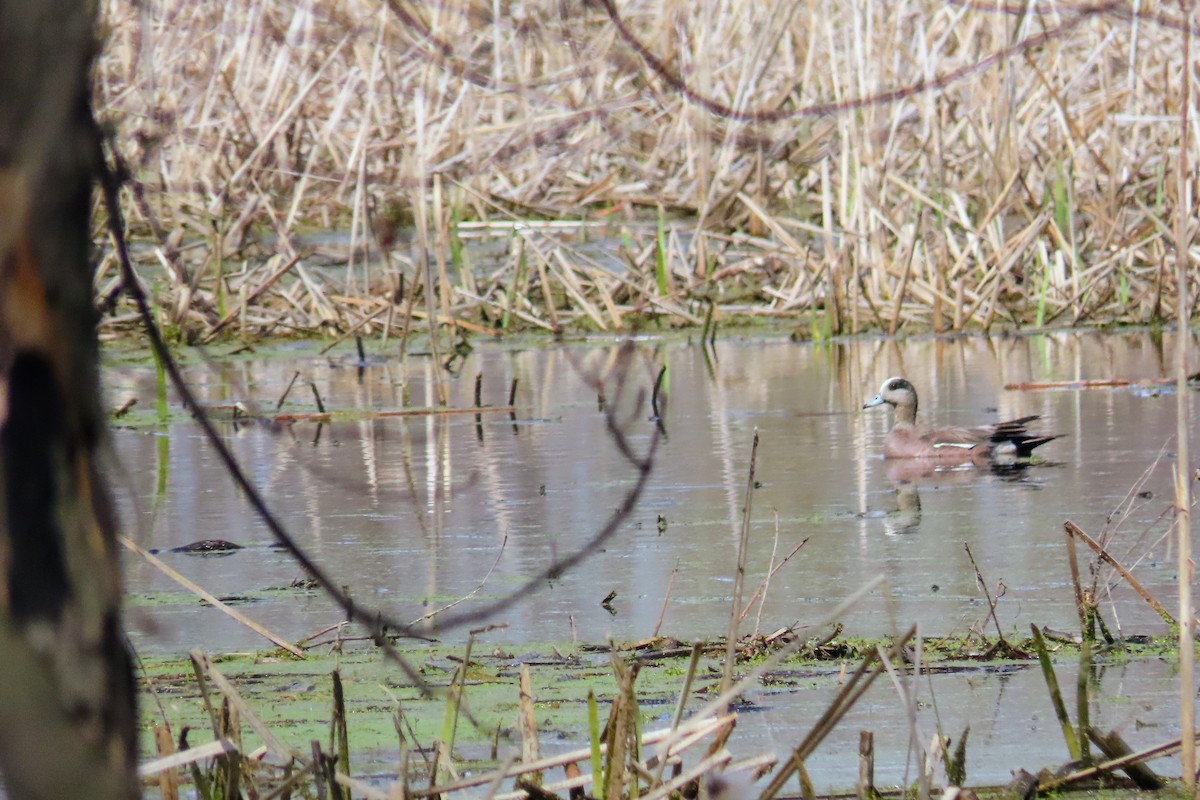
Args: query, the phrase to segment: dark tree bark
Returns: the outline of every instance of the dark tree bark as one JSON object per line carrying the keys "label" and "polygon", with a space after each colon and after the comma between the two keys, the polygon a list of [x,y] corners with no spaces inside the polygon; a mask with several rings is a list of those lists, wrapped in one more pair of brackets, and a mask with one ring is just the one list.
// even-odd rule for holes
{"label": "dark tree bark", "polygon": [[11,798],[136,798],[134,685],[120,620],[120,584],[115,547],[115,525],[105,481],[96,465],[105,430],[99,392],[89,233],[93,178],[99,151],[89,104],[89,67],[95,47],[95,4],[76,0],[0,0],[0,601],[0,766]]}

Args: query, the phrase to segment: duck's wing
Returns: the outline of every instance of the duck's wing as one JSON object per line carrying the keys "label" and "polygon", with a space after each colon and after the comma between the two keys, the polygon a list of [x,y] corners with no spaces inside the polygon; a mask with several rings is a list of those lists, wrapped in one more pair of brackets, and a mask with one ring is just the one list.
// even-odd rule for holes
{"label": "duck's wing", "polygon": [[1026,458],[1030,456],[1035,448],[1059,437],[1055,435],[1033,435],[1027,429],[1028,424],[1041,418],[1037,414],[1003,422],[991,426],[991,432],[988,438],[991,448],[998,449],[1014,450],[1017,458]]}
{"label": "duck's wing", "polygon": [[919,420],[916,425],[897,425],[892,435],[896,440],[891,444],[895,454],[910,457],[960,458],[976,460],[992,455],[1027,459],[1035,448],[1058,437],[1054,435],[1033,435],[1027,429],[1028,424],[1041,418],[1036,414],[991,425],[972,427],[947,427],[932,429]]}
{"label": "duck's wing", "polygon": [[944,427],[927,431],[922,437],[936,447],[953,447],[970,448],[989,442],[991,432],[989,428]]}

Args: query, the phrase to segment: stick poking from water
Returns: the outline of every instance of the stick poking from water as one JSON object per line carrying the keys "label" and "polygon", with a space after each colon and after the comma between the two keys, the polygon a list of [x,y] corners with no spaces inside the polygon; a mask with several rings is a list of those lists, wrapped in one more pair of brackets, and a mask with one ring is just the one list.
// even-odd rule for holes
{"label": "stick poking from water", "polygon": [[723,695],[732,685],[732,676],[736,654],[740,616],[742,587],[744,582],[746,554],[749,535],[753,493],[755,486],[756,457],[759,440],[757,428],[753,437],[739,545],[733,593],[730,622],[726,646],[726,655],[721,687]]}

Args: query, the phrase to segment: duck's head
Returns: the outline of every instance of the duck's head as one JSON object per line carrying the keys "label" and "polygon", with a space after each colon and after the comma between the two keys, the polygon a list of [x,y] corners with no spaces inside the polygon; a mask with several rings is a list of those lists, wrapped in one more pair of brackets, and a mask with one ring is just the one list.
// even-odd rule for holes
{"label": "duck's head", "polygon": [[909,381],[900,377],[891,377],[886,380],[881,387],[878,394],[865,404],[863,409],[887,404],[897,409],[905,409],[905,417],[915,416],[917,408],[917,394],[915,389]]}

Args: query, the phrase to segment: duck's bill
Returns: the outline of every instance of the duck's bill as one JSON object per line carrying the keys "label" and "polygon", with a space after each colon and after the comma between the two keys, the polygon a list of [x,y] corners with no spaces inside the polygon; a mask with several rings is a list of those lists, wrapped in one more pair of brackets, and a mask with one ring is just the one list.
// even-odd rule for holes
{"label": "duck's bill", "polygon": [[877,394],[876,396],[866,403],[864,404],[862,408],[868,408],[877,406],[882,405],[886,402],[881,395]]}

